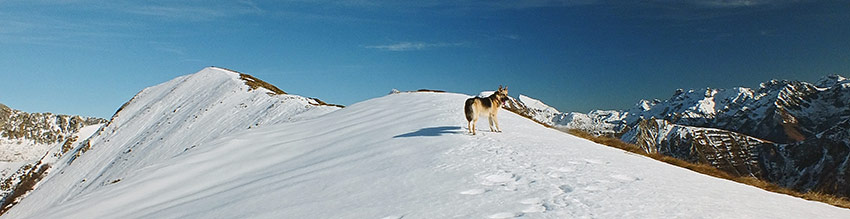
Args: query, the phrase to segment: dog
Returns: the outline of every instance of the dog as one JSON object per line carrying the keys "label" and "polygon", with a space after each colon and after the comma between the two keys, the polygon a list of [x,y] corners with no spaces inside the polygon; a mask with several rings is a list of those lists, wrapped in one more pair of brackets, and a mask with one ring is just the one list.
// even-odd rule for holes
{"label": "dog", "polygon": [[475,125],[478,121],[479,115],[486,113],[491,131],[496,132],[501,132],[497,117],[499,110],[504,102],[508,100],[508,89],[506,85],[504,88],[500,85],[497,91],[488,97],[485,98],[477,97],[470,98],[465,101],[464,109],[466,118],[468,122],[469,133],[476,135]]}

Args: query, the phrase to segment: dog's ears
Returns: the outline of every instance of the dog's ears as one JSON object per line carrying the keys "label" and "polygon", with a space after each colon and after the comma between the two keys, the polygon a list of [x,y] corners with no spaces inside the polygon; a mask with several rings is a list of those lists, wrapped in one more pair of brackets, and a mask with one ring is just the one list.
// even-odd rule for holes
{"label": "dog's ears", "polygon": [[500,84],[498,89],[499,91],[503,90],[502,84],[501,86]]}

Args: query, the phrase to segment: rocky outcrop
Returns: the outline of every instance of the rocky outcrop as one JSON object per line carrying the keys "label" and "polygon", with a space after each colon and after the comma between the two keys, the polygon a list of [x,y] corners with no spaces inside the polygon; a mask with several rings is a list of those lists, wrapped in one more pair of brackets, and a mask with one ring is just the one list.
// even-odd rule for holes
{"label": "rocky outcrop", "polygon": [[844,120],[826,131],[819,133],[817,137],[794,143],[786,144],[779,144],[764,148],[760,152],[760,162],[764,163],[767,172],[763,178],[783,186],[805,191],[811,190],[828,193],[836,194],[846,197],[850,197],[850,170],[848,166],[850,162],[850,120]]}
{"label": "rocky outcrop", "polygon": [[[619,111],[593,111],[589,113],[564,113],[545,110],[526,109],[525,112],[543,114],[529,117],[557,128],[583,130],[592,134],[614,136],[638,145],[648,152],[668,155],[693,162],[707,163],[735,175],[749,175],[804,192],[812,190],[849,197],[847,164],[850,157],[850,134],[848,130],[850,116],[850,80],[838,75],[829,75],[814,83],[783,80],[772,80],[760,84],[758,88],[705,89],[678,90],[667,100],[642,100],[631,109]],[[532,108],[536,105],[525,105]]]}
{"label": "rocky outcrop", "polygon": [[702,163],[711,165],[721,170],[737,176],[752,176],[762,179],[764,172],[759,160],[759,150],[774,143],[735,132],[720,129],[693,127],[673,124],[665,120],[654,119],[640,121],[637,126],[622,137],[625,141],[634,143],[648,153],[655,153],[667,155],[694,163]]}
{"label": "rocky outcrop", "polygon": [[91,133],[80,134],[80,132],[84,127],[99,126],[107,121],[99,118],[64,115],[49,113],[29,113],[12,109],[0,103],[0,202],[4,202],[0,212],[6,211],[5,206],[9,206],[31,189],[40,180],[50,167],[48,162],[62,156],[81,141],[85,140]]}
{"label": "rocky outcrop", "polygon": [[23,141],[30,141],[36,144],[51,144],[65,141],[84,126],[105,123],[106,120],[98,118],[64,115],[49,113],[28,113],[12,109],[4,105],[0,104],[0,137],[12,141],[18,140]]}

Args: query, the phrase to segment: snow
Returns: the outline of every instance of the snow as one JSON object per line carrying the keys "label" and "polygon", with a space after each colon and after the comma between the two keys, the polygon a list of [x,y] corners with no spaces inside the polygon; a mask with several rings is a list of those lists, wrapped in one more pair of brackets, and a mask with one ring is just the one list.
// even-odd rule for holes
{"label": "snow", "polygon": [[[52,144],[43,144],[37,143],[33,140],[25,139],[11,139],[3,137],[0,137],[0,174],[4,177],[11,173],[16,171],[21,167],[27,164],[31,164],[36,162],[47,154],[51,149],[56,150],[60,150],[56,147],[61,147],[64,141],[57,142]],[[77,143],[89,137],[102,126],[102,124],[83,126],[79,131],[73,134],[78,138]]]}
{"label": "snow", "polygon": [[0,137],[0,163],[9,162],[13,163],[22,162],[26,162],[40,158],[42,156],[51,148],[52,144],[39,144],[32,140],[24,139],[11,139],[3,137]]}
{"label": "snow", "polygon": [[[219,138],[198,142],[198,148],[150,162],[148,166],[127,172],[120,181],[91,188],[64,200],[44,203],[26,199],[3,217],[12,218],[509,218],[516,217],[539,218],[847,218],[850,210],[765,191],[749,186],[711,177],[582,139],[548,128],[509,112],[500,112],[499,117],[504,133],[494,133],[483,130],[476,136],[466,135],[462,105],[468,95],[445,93],[399,93],[369,100],[310,119],[262,126],[223,135]],[[106,159],[86,154],[77,161]],[[198,133],[180,132],[175,138],[189,137]],[[157,154],[164,150],[151,150],[146,153]]]}
{"label": "snow", "polygon": [[543,113],[550,114],[562,114],[558,110],[553,107],[547,105],[541,101],[536,99],[534,99],[524,95],[519,95],[519,100],[523,103],[529,108],[538,109],[543,111]]}
{"label": "snow", "polygon": [[[108,185],[140,170],[195,149],[203,148],[201,143],[243,130],[269,125],[308,119],[334,111],[337,107],[316,105],[316,100],[293,95],[270,95],[266,88],[250,89],[239,77],[239,73],[210,66],[197,73],[179,77],[164,83],[144,89],[120,109],[105,128],[88,140],[92,148],[86,151],[85,146],[79,144],[70,152],[54,163],[47,177],[16,207],[25,212],[72,200]],[[94,132],[88,128],[84,132]]]}

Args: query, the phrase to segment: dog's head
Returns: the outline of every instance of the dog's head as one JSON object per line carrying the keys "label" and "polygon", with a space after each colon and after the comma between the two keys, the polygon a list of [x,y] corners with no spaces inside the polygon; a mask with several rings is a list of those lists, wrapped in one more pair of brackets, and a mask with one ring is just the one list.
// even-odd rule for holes
{"label": "dog's head", "polygon": [[494,93],[500,102],[500,103],[504,104],[508,99],[508,89],[506,85],[504,88],[500,85],[500,86],[496,92]]}

